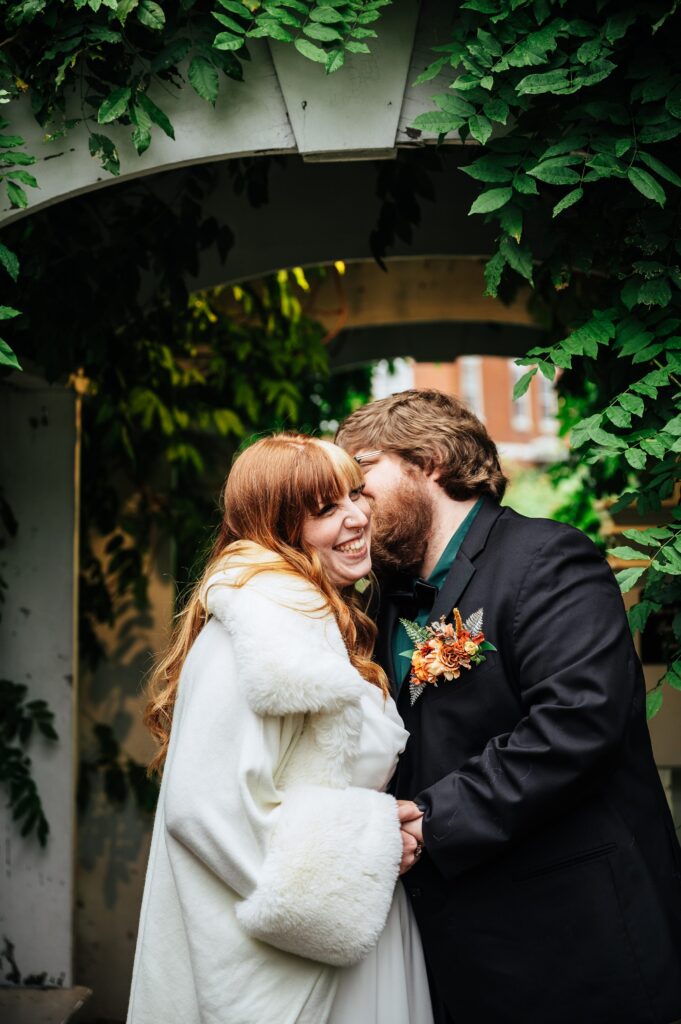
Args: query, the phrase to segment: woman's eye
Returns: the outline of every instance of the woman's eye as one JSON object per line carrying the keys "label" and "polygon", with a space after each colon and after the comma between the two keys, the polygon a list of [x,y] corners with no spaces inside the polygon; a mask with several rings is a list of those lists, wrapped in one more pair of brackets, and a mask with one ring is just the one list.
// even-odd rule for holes
{"label": "woman's eye", "polygon": [[330,514],[336,507],[335,503],[330,503],[321,507],[318,513],[317,512],[318,516],[322,516]]}
{"label": "woman's eye", "polygon": [[365,489],[365,484],[361,484],[361,485],[351,491],[350,492],[350,496],[351,500],[356,501],[361,496]]}

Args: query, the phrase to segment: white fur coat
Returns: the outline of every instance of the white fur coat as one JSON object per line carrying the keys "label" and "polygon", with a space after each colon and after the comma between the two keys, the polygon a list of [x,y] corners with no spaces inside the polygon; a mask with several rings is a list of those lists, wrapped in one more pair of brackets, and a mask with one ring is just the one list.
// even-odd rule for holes
{"label": "white fur coat", "polygon": [[362,725],[365,682],[351,665],[334,619],[318,611],[319,597],[309,585],[278,573],[261,573],[241,587],[230,586],[239,567],[234,564],[210,580],[206,600],[212,617],[198,637],[183,668],[148,865],[127,1024],[322,1024],[329,1014],[335,987],[335,967],[359,961],[378,939],[390,907],[401,851],[395,800],[383,793],[350,785]]}

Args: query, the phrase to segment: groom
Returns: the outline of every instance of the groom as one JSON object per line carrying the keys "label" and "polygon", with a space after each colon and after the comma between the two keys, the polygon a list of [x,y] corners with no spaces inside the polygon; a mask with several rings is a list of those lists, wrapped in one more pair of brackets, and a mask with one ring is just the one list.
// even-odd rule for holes
{"label": "groom", "polygon": [[[654,763],[644,712],[644,683],[627,624],[620,592],[604,557],[578,529],[551,521],[525,518],[499,505],[506,484],[494,445],[481,422],[456,400],[436,391],[411,390],[357,409],[341,426],[337,440],[361,462],[374,512],[372,554],[382,579],[377,656],[389,675],[410,739],[393,783],[405,827],[424,851],[404,880],[422,934],[438,1024],[666,1024],[681,1019],[681,853]],[[451,615],[456,606],[465,620],[480,609],[484,636],[495,649],[456,678],[416,687],[409,686],[409,640],[399,622],[401,616],[425,624]]]}

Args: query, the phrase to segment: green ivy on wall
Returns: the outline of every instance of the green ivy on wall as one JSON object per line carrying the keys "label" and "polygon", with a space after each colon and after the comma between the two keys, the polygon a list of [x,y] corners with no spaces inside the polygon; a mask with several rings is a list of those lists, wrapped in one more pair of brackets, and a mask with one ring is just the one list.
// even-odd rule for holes
{"label": "green ivy on wall", "polygon": [[[681,175],[681,78],[677,46],[681,21],[677,2],[584,3],[567,0],[467,0],[454,13],[450,40],[437,47],[438,55],[417,81],[444,79],[445,89],[432,97],[437,109],[416,118],[414,127],[477,142],[476,153],[463,170],[481,186],[469,214],[482,216],[497,229],[496,248],[486,267],[487,295],[496,296],[504,286],[524,280],[534,288],[534,304],[555,340],[518,361],[530,368],[516,385],[515,397],[522,395],[538,371],[552,381],[560,374],[573,463],[587,466],[585,485],[597,493],[617,496],[612,514],[631,507],[654,520],[664,516],[663,502],[672,505],[667,522],[628,529],[610,554],[617,559],[649,562],[617,573],[623,593],[640,586],[642,596],[629,613],[632,629],[642,631],[651,612],[678,610],[681,599],[681,513],[678,490],[681,437],[681,238],[679,223]],[[681,690],[681,614],[672,621],[677,648],[668,669],[648,695],[648,714],[655,714],[662,704],[665,684]]]}

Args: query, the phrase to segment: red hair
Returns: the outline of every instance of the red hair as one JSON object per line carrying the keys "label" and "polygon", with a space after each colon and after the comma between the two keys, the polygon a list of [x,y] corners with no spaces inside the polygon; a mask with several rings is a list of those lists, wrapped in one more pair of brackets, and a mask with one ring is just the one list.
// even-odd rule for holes
{"label": "red hair", "polygon": [[304,578],[320,592],[320,608],[327,607],[335,616],[350,659],[364,679],[380,688],[386,696],[389,691],[385,672],[371,660],[377,628],[361,607],[354,587],[340,593],[327,576],[314,549],[306,548],[301,537],[306,516],[317,512],[321,504],[335,501],[363,483],[363,474],[357,463],[343,450],[327,441],[291,432],[260,439],[236,458],[223,490],[223,518],[220,531],[201,578],[194,587],[183,610],[178,614],[168,648],[152,672],[148,686],[149,701],[144,716],[145,723],[161,746],[150,765],[150,771],[160,771],[165,761],[181,669],[192,645],[208,618],[205,602],[205,584],[230,554],[238,554],[241,541],[255,542],[274,554],[272,560],[250,566],[239,579],[240,586],[258,572],[275,570]]}

